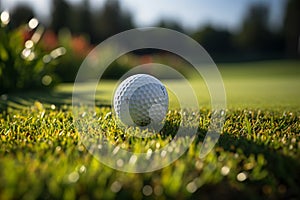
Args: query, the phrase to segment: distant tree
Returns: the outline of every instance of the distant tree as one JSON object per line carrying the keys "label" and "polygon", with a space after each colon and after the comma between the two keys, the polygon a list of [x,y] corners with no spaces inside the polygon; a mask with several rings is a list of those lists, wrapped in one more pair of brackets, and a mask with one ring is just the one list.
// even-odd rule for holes
{"label": "distant tree", "polygon": [[268,26],[269,12],[268,8],[266,5],[259,3],[261,4],[255,4],[251,6],[243,22],[242,29],[240,33],[238,34],[237,41],[240,47],[248,52],[256,52],[256,53],[265,51],[269,49],[270,47],[270,43],[271,33]]}
{"label": "distant tree", "polygon": [[97,11],[91,12],[89,0],[84,0],[81,4],[77,5],[69,4],[64,0],[52,0],[53,6],[52,16],[51,23],[51,28],[57,33],[60,29],[64,28],[68,28],[73,34],[85,34],[89,35],[92,43],[98,43],[115,34],[134,27],[133,24],[132,19],[130,14],[122,10],[118,1],[116,0],[107,0],[103,7]]}
{"label": "distant tree", "polygon": [[246,59],[267,59],[282,58],[284,50],[284,42],[283,37],[281,31],[276,31],[271,28],[269,22],[269,10],[266,4],[259,3],[251,6],[246,14],[242,25],[241,30],[236,36],[235,43],[239,50],[239,54],[243,56]]}
{"label": "distant tree", "polygon": [[225,57],[229,55],[233,54],[234,49],[232,40],[233,36],[229,31],[220,29],[213,28],[213,27],[208,25],[192,34],[192,38],[194,39],[205,48],[205,50],[215,59],[219,61],[220,57]]}
{"label": "distant tree", "polygon": [[84,0],[83,2],[77,5],[74,5],[70,6],[70,11],[69,16],[68,27],[72,33],[79,34],[85,33],[90,34],[92,34],[92,29],[93,25],[92,20],[92,14],[90,10],[90,5],[89,0]]}
{"label": "distant tree", "polygon": [[95,43],[100,42],[113,35],[126,30],[130,29],[134,27],[132,21],[131,15],[128,13],[124,12],[121,10],[119,2],[116,0],[107,0],[104,6],[100,12],[96,14],[95,14],[93,26],[94,28],[94,37],[93,42]]}
{"label": "distant tree", "polygon": [[29,20],[35,16],[35,15],[32,9],[28,5],[24,4],[19,4],[12,10],[11,15],[11,22],[10,24],[11,28],[16,28],[23,24],[28,23]]}
{"label": "distant tree", "polygon": [[286,47],[286,51],[289,57],[300,57],[300,1],[298,0],[289,0],[287,4],[285,13],[284,22],[284,29],[283,27],[284,32]]}
{"label": "distant tree", "polygon": [[155,26],[159,27],[166,28],[178,31],[184,33],[185,31],[184,29],[178,22],[169,20],[162,20]]}
{"label": "distant tree", "polygon": [[70,23],[69,25],[71,10],[71,9],[70,5],[64,0],[52,0],[53,8],[52,12],[51,27],[56,33],[61,29],[64,28],[69,27]]}
{"label": "distant tree", "polygon": [[81,6],[80,16],[79,23],[81,26],[81,30],[82,32],[92,34],[93,30],[92,14],[90,10],[90,1],[88,0],[84,0]]}

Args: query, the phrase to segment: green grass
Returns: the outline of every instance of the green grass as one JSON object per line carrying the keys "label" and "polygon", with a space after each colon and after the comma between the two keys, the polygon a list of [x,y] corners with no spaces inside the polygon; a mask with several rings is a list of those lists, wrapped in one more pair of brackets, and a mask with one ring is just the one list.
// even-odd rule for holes
{"label": "green grass", "polygon": [[[227,106],[230,108],[246,108],[295,109],[300,109],[300,105],[299,101],[300,97],[300,61],[266,61],[264,62],[243,63],[231,64],[218,64],[219,69],[222,76],[227,97]],[[200,108],[202,106],[206,107],[210,106],[210,97],[205,82],[199,78],[194,79],[192,74],[190,80],[192,86],[197,93]],[[113,81],[105,81],[100,83],[97,96],[99,101],[104,103],[111,104],[112,92],[115,88],[117,83]],[[167,86],[175,86],[184,96],[185,88],[176,80],[163,80],[164,84]],[[65,85],[58,89],[61,91],[70,90],[73,85]],[[176,104],[174,97],[171,101],[171,105]],[[87,88],[87,86],[83,86],[83,90]]]}
{"label": "green grass", "polygon": [[266,108],[286,108],[299,109],[300,107],[299,101],[300,97],[300,91],[299,93],[300,83],[299,79],[300,75],[300,61],[266,61],[264,62],[260,62],[232,64],[224,64],[219,66],[221,73],[223,77],[228,99],[228,106],[233,108],[237,107]]}
{"label": "green grass", "polygon": [[[300,105],[299,101],[300,97],[300,83],[299,79],[300,75],[300,61],[266,61],[264,62],[226,64],[218,64],[219,69],[222,76],[226,92],[228,108],[250,108],[255,109],[259,108],[282,109],[300,109]],[[23,105],[38,100],[49,103],[58,104],[71,104],[72,100],[72,96],[73,84],[61,84],[52,92],[47,93],[43,92],[28,92],[13,94],[10,95],[10,100],[9,104],[13,106]],[[96,100],[98,104],[106,105],[110,105],[112,101],[112,92],[117,86],[117,82],[109,80],[102,80],[98,86],[96,94]],[[199,91],[197,95],[200,107],[210,107],[210,96],[204,81],[198,78],[196,80],[193,73],[190,77],[191,84],[195,91]],[[185,89],[180,89],[181,85],[177,80],[162,80],[168,86],[176,86],[184,96]],[[90,84],[82,84],[78,90],[85,92],[90,89]],[[176,98],[171,98],[171,106],[176,104]]]}
{"label": "green grass", "polygon": [[[97,161],[86,149],[78,138],[80,134],[74,124],[72,110],[70,106],[72,85],[61,85],[54,91],[49,93],[41,92],[19,93],[0,97],[9,100],[2,101],[2,110],[0,114],[0,199],[143,199],[214,199],[218,198],[227,199],[296,199],[300,198],[299,186],[300,180],[300,121],[299,88],[299,62],[283,61],[226,65],[221,65],[220,70],[223,76],[228,100],[228,108],[224,128],[216,147],[203,159],[199,158],[200,149],[210,121],[209,96],[203,83],[191,81],[193,86],[203,92],[199,94],[200,104],[200,118],[197,138],[183,156],[170,165],[160,170],[148,173],[126,173],[114,170]],[[107,117],[111,111],[110,106],[104,106],[110,104],[111,92],[115,85],[114,81],[105,81],[97,92],[96,123],[107,129],[104,133],[110,141],[121,145],[125,148],[132,148],[136,151],[143,151],[150,148],[154,150],[165,145],[171,137],[178,116],[172,107],[167,117],[168,126],[161,132],[145,140],[134,138],[127,133],[123,133],[112,125],[113,119]],[[82,85],[82,90],[88,89],[87,85]],[[97,132],[97,126],[89,130]],[[178,140],[178,145],[183,142],[183,138]],[[170,81],[166,84],[180,84]]]}

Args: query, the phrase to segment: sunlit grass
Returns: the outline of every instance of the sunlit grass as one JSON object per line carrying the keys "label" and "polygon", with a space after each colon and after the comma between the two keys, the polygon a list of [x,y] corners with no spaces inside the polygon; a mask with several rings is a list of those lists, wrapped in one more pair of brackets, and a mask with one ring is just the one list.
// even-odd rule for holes
{"label": "sunlit grass", "polygon": [[[208,90],[203,82],[191,82],[197,91],[202,91],[198,94],[200,105],[198,135],[184,155],[170,165],[160,170],[148,173],[134,174],[117,171],[106,166],[90,154],[80,140],[80,130],[75,126],[73,111],[71,106],[72,94],[72,84],[59,85],[56,90],[47,92],[37,91],[22,93],[2,95],[0,107],[0,199],[139,199],[144,198],[157,199],[216,199],[220,198],[231,199],[241,198],[248,199],[299,199],[300,165],[300,116],[298,70],[292,62],[282,62],[270,70],[275,62],[257,63],[252,70],[245,64],[221,66],[220,70],[223,76],[227,97],[228,107],[223,131],[215,148],[203,159],[199,158],[200,149],[210,121],[211,114]],[[167,144],[172,136],[179,118],[175,102],[171,102],[170,111],[167,116],[167,125],[163,131],[145,139],[137,138],[115,127],[110,107],[112,91],[116,86],[116,81],[105,81],[100,83],[96,93],[96,102],[95,119],[109,141],[126,149],[130,149],[136,152],[143,152],[149,149],[158,149]],[[80,89],[84,92],[89,88],[89,84],[83,84]],[[175,81],[168,80],[164,84],[181,84]],[[94,132],[99,134],[98,127],[94,127]],[[245,67],[238,72],[238,66]],[[281,70],[281,66],[287,66],[285,70]],[[162,162],[159,158],[154,162]],[[265,64],[267,68],[260,68]]]}
{"label": "sunlit grass", "polygon": [[[149,196],[153,198],[194,198],[201,196],[214,198],[221,194],[226,198],[248,197],[255,198],[299,197],[298,185],[299,181],[299,145],[299,112],[279,110],[257,110],[237,109],[228,111],[224,128],[224,132],[213,151],[204,159],[199,158],[200,149],[209,121],[210,113],[209,109],[201,109],[198,136],[184,155],[172,164],[165,168],[154,172],[142,174],[130,174],[116,171],[102,164],[91,155],[80,142],[78,130],[74,127],[72,111],[70,107],[58,108],[50,105],[46,106],[36,101],[34,105],[22,110],[12,109],[0,115],[0,133],[1,137],[0,160],[1,169],[0,174],[0,199],[18,199],[51,198],[67,199],[74,198],[111,198],[115,197],[137,199]],[[109,125],[110,120],[104,117],[111,111],[108,107],[95,109],[99,120],[99,126],[108,126],[106,134],[110,142],[116,141],[125,143],[124,147],[133,146],[134,151],[139,151],[145,148],[158,148],[168,142],[168,138],[160,134],[144,140],[137,139],[129,140],[130,136],[122,133],[116,134],[116,130]],[[168,119],[174,119],[174,113],[169,112]],[[214,190],[213,194],[209,194],[210,189]],[[155,139],[155,144],[151,142]]]}

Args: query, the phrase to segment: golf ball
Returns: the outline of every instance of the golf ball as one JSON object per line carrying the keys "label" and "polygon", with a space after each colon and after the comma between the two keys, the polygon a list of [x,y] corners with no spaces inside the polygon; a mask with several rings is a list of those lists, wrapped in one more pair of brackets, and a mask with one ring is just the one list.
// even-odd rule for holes
{"label": "golf ball", "polygon": [[150,75],[144,74],[137,74],[129,77],[122,82],[118,87],[114,95],[113,104],[114,110],[117,117],[123,124],[130,126],[146,126],[152,124],[160,123],[164,118],[168,109],[168,94],[166,89],[164,85],[156,78]]}

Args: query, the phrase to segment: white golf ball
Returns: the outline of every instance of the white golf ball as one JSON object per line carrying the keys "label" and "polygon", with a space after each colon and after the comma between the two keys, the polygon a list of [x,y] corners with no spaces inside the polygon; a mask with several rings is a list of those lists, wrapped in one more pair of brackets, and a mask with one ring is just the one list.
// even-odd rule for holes
{"label": "white golf ball", "polygon": [[116,115],[119,120],[124,124],[130,126],[146,126],[152,124],[160,123],[164,118],[168,110],[168,95],[167,91],[165,87],[159,80],[152,76],[145,74],[136,74],[125,79],[118,87],[114,95],[114,100],[113,104]]}

